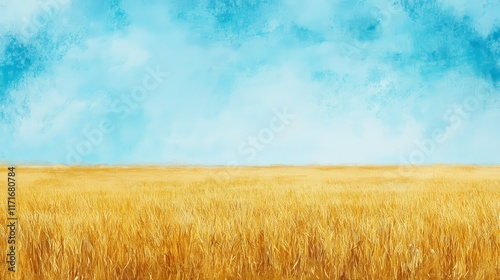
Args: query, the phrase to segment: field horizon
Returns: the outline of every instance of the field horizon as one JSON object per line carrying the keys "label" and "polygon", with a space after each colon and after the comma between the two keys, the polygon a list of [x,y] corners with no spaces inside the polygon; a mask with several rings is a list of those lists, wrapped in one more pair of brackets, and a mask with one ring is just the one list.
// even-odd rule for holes
{"label": "field horizon", "polygon": [[[195,278],[240,279],[498,279],[500,275],[500,166],[443,165],[416,166],[279,166],[243,167],[144,167],[138,166],[38,167],[16,166],[18,215],[18,268],[15,274],[16,279],[190,279]],[[11,277],[7,270],[7,264],[3,261],[1,279]],[[2,192],[1,205],[6,210],[6,192]],[[7,249],[7,238],[1,238],[0,247]],[[8,232],[4,223],[1,234]]]}

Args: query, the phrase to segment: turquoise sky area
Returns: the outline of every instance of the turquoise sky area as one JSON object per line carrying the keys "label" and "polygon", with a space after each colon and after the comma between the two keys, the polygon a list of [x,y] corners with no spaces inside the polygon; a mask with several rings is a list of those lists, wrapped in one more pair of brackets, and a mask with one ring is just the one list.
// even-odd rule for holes
{"label": "turquoise sky area", "polygon": [[172,0],[168,1],[72,0],[19,1],[0,1],[0,162],[7,164],[123,165],[142,164],[178,165],[361,164],[500,164],[500,0],[421,0],[304,1],[300,0]]}

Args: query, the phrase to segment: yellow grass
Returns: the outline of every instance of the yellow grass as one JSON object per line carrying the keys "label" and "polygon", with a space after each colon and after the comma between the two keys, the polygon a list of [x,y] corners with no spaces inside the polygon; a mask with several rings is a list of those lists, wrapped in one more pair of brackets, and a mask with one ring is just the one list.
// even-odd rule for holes
{"label": "yellow grass", "polygon": [[[500,279],[500,167],[457,167],[433,166],[413,169],[409,177],[392,177],[397,167],[277,167],[230,170],[220,168],[17,168],[19,221],[17,279],[132,279],[224,278],[325,279]],[[4,260],[0,265],[0,278],[9,280],[12,276]],[[6,186],[0,197],[0,213],[6,217]],[[2,222],[0,246],[6,252],[6,225]]]}

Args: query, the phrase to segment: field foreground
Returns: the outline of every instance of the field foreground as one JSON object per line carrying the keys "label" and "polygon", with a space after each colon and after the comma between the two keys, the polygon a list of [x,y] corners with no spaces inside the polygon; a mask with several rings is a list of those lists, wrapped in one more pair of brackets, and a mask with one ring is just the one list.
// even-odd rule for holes
{"label": "field foreground", "polygon": [[[500,279],[500,167],[463,167],[432,166],[413,168],[401,176],[396,167],[271,167],[234,169],[220,168],[51,168],[17,167],[17,194],[19,229],[17,233],[18,268],[16,274],[8,273],[5,261],[0,264],[0,279],[101,279],[255,278],[276,279]],[[1,227],[0,247],[7,252],[7,229],[5,221]],[[6,189],[0,193],[0,210],[7,213]]]}

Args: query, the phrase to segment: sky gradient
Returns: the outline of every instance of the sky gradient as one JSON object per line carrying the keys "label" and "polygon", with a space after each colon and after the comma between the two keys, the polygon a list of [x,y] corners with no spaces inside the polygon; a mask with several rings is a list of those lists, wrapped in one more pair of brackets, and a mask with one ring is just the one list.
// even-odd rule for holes
{"label": "sky gradient", "polygon": [[383,0],[344,1],[174,0],[111,1],[27,0],[23,3],[0,0],[0,161],[11,164],[110,164],[211,165],[327,164],[500,164],[500,0],[387,1]]}

